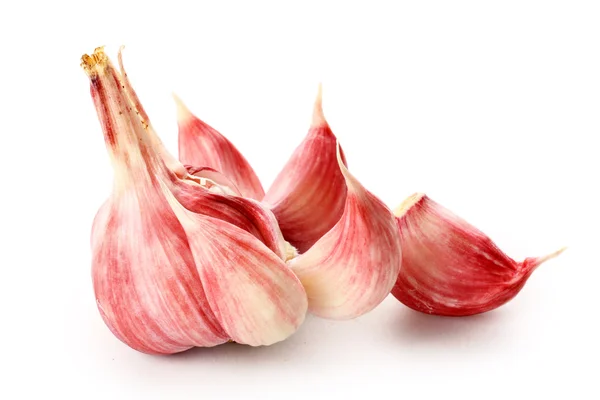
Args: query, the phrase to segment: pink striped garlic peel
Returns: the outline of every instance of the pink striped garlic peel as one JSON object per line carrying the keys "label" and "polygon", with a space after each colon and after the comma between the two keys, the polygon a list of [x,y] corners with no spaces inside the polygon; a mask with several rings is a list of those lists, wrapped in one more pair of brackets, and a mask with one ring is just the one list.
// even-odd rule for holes
{"label": "pink striped garlic peel", "polygon": [[352,319],[371,311],[387,297],[396,280],[401,266],[402,254],[399,231],[392,211],[375,196],[364,188],[356,178],[352,176],[344,164],[339,145],[337,151],[338,166],[344,178],[347,189],[343,214],[336,224],[307,251],[288,263],[303,283],[309,297],[309,310],[315,315],[332,319]]}
{"label": "pink striped garlic peel", "polygon": [[[311,126],[307,135],[296,149],[267,192],[263,201],[271,208],[276,217],[285,238],[302,253],[309,249],[336,224],[342,215],[346,201],[346,182],[336,159],[337,140],[324,116],[322,105],[322,89],[320,84],[314,107]],[[343,164],[347,165],[344,154],[340,148],[340,156]]]}
{"label": "pink striped garlic peel", "polygon": [[[303,321],[307,310],[307,295],[299,280],[284,262],[285,254],[279,255],[250,232],[220,217],[231,211],[246,217],[247,227],[267,231],[277,229],[273,227],[261,227],[275,221],[273,215],[258,203],[250,200],[211,192],[193,180],[181,179],[165,161],[164,156],[156,147],[148,124],[139,115],[139,110],[125,86],[123,78],[114,68],[100,47],[91,55],[82,56],[82,65],[89,78],[91,92],[115,173],[113,192],[94,219],[91,242],[92,254],[92,278],[98,308],[104,321],[114,335],[133,349],[150,354],[170,354],[183,351],[195,346],[213,346],[230,341],[256,346],[273,344],[292,335]],[[204,213],[193,212],[183,205],[182,198],[193,204],[195,193],[200,199]],[[236,200],[230,204],[222,199]]]}
{"label": "pink striped garlic peel", "polygon": [[449,316],[464,316],[477,314],[489,311],[499,307],[514,298],[520,291],[535,269],[546,261],[559,255],[564,249],[543,257],[527,258],[521,262],[516,262],[504,253],[483,233],[424,194],[417,193],[406,199],[395,211],[397,217],[402,246],[402,267],[392,293],[403,304],[415,310],[429,314]]}

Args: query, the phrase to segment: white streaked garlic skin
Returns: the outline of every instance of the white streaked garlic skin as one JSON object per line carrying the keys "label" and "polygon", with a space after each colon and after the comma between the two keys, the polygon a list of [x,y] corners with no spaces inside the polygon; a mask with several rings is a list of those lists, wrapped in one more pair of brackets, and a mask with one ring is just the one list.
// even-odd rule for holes
{"label": "white streaked garlic skin", "polygon": [[338,145],[337,152],[337,161],[348,188],[343,214],[331,230],[322,237],[306,252],[289,262],[290,267],[300,279],[304,286],[308,295],[310,312],[323,318],[344,320],[358,317],[372,310],[386,298],[396,281],[401,265],[401,257],[402,251],[396,221],[392,211],[376,197],[365,189],[349,172],[344,165]]}
{"label": "white streaked garlic skin", "polygon": [[[285,243],[280,257],[250,233],[221,219],[191,212],[180,203],[172,191],[178,187],[194,187],[175,176],[156,149],[130,98],[126,94],[119,75],[100,48],[92,56],[83,56],[82,65],[90,79],[91,91],[115,173],[114,192],[95,216],[92,231],[92,277],[98,309],[104,321],[114,335],[133,349],[150,354],[173,354],[196,346],[209,347],[231,340],[254,346],[269,345],[282,340],[293,334],[304,319],[307,309],[306,293],[299,280],[284,262],[289,251]],[[209,205],[209,198],[224,198],[200,188],[208,195],[202,199]],[[245,202],[259,203],[239,198],[243,205],[239,210],[247,210]],[[269,211],[266,216],[274,217]]]}
{"label": "white streaked garlic skin", "polygon": [[403,251],[402,267],[392,293],[401,302],[412,309],[429,314],[448,316],[464,316],[478,314],[498,308],[515,297],[523,287],[535,269],[544,262],[559,255],[564,248],[545,257],[527,258],[521,262],[514,261],[504,253],[483,233],[424,194],[418,193],[409,197],[396,210]]}
{"label": "white streaked garlic skin", "polygon": [[[305,252],[336,224],[343,212],[346,198],[346,183],[338,165],[336,154],[337,140],[323,114],[322,101],[322,90],[320,85],[319,90],[315,101],[311,125],[307,135],[296,149],[267,192],[263,202],[269,206],[275,215],[285,238],[301,253]],[[344,153],[340,149],[342,162],[346,165]]]}

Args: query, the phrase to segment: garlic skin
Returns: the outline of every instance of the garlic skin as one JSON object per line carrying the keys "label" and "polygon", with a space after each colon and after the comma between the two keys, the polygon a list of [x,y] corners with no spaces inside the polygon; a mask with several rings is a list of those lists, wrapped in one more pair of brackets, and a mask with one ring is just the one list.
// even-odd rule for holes
{"label": "garlic skin", "polygon": [[179,159],[183,164],[213,168],[229,178],[235,184],[242,196],[261,201],[264,196],[264,190],[258,177],[246,159],[231,142],[215,129],[201,120],[192,113],[178,96],[173,95],[177,108],[177,116],[179,131]]}
{"label": "garlic skin", "polygon": [[[336,158],[337,140],[324,116],[322,106],[322,88],[319,84],[319,91],[314,105],[312,123],[307,135],[294,152],[267,192],[262,202],[269,206],[275,215],[285,238],[301,253],[305,252],[336,224],[342,215],[345,206],[347,189],[345,179],[341,171]],[[346,165],[345,156],[340,148],[340,156],[342,164]]]}
{"label": "garlic skin", "polygon": [[330,231],[323,236],[306,252],[287,263],[300,279],[306,290],[309,301],[309,311],[320,317],[339,320],[356,318],[372,310],[385,299],[394,285],[401,267],[402,253],[399,233],[393,213],[383,202],[364,188],[356,178],[345,168],[339,145],[337,151],[337,162],[348,189],[343,214]]}
{"label": "garlic skin", "polygon": [[253,346],[268,345],[283,340],[293,333],[304,320],[307,309],[306,294],[299,280],[279,257],[251,234],[224,220],[189,211],[176,198],[174,191],[197,186],[208,196],[203,199],[208,206],[209,200],[227,197],[209,192],[195,183],[189,184],[178,178],[163,160],[125,90],[122,79],[100,47],[93,54],[82,56],[82,66],[89,77],[91,92],[115,174],[113,193],[96,214],[92,230],[92,277],[98,309],[103,320],[115,336],[133,349],[150,354],[173,354],[196,346],[209,347],[232,340]]}
{"label": "garlic skin", "polygon": [[391,293],[403,304],[417,311],[429,314],[447,316],[466,316],[486,312],[499,307],[516,296],[536,268],[546,261],[559,255],[563,249],[544,257],[528,258],[521,262],[516,262],[504,253],[483,233],[422,193],[416,193],[405,200],[395,211],[402,243],[402,266],[396,283]]}

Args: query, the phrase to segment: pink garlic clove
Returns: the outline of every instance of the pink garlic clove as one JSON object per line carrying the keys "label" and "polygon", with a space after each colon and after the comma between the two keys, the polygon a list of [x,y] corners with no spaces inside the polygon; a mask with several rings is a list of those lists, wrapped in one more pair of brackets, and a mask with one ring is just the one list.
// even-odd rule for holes
{"label": "pink garlic clove", "polygon": [[[321,85],[315,102],[311,127],[306,137],[296,149],[269,189],[263,201],[270,206],[278,221],[285,238],[302,253],[306,251],[336,224],[342,215],[346,199],[346,183],[335,156],[337,140],[323,114]],[[342,163],[347,164],[342,150],[340,150]]]}
{"label": "pink garlic clove", "polygon": [[221,325],[233,341],[254,346],[273,344],[283,340],[295,332],[304,320],[308,305],[306,293],[299,280],[283,261],[248,233],[221,220],[189,212],[175,203],[173,206],[186,231],[199,274],[209,303]]}
{"label": "pink garlic clove", "polygon": [[177,109],[179,132],[179,159],[184,164],[196,166],[205,166],[215,169],[232,181],[243,196],[257,200],[262,200],[264,196],[264,191],[256,174],[246,159],[232,143],[216,130],[192,114],[180,98],[174,95]]}
{"label": "pink garlic clove", "polygon": [[343,214],[330,231],[323,236],[306,252],[289,262],[290,267],[300,279],[306,290],[309,300],[309,311],[315,315],[332,319],[351,319],[369,312],[385,299],[395,283],[401,264],[401,250],[399,234],[395,218],[390,209],[375,196],[364,188],[350,173],[344,165],[339,145],[337,151],[337,162],[348,188]]}
{"label": "pink garlic clove", "polygon": [[415,310],[429,314],[451,316],[465,316],[486,312],[501,306],[516,296],[536,268],[544,262],[559,255],[564,248],[545,257],[527,258],[521,262],[514,261],[504,253],[483,233],[425,195],[417,193],[406,199],[396,210],[403,251],[402,256],[402,267],[392,293],[402,303]]}

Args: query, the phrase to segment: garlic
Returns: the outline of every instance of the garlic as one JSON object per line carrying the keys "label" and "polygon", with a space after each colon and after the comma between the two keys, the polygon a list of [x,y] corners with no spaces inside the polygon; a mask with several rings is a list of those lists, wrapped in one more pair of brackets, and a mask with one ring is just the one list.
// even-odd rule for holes
{"label": "garlic", "polygon": [[528,258],[518,263],[506,255],[483,233],[425,195],[417,193],[406,199],[395,211],[402,243],[402,267],[392,293],[402,303],[415,310],[430,314],[453,316],[464,316],[486,312],[501,306],[516,296],[536,268],[546,261],[559,255],[565,248],[544,257]]}
{"label": "garlic", "polygon": [[392,211],[375,196],[365,189],[356,178],[352,176],[345,166],[342,157],[341,148],[337,145],[337,163],[347,186],[347,192],[343,214],[333,227],[307,251],[288,263],[300,279],[306,290],[309,300],[309,311],[318,316],[333,319],[351,319],[367,313],[378,305],[387,297],[397,278],[401,265],[402,253],[398,228]]}
{"label": "garlic", "polygon": [[[179,198],[192,195],[190,188],[199,188],[204,206],[216,203],[215,211],[228,212],[217,202],[230,197],[235,201],[247,200],[212,193],[194,182],[189,183],[176,177],[154,145],[147,125],[138,117],[131,94],[126,91],[123,79],[114,68],[102,49],[98,48],[93,54],[82,56],[82,66],[89,77],[91,92],[115,173],[113,193],[96,215],[92,231],[92,276],[98,309],[105,323],[116,337],[138,351],[153,354],[171,354],[197,346],[213,346],[230,340],[255,346],[275,343],[291,335],[304,320],[307,308],[307,296],[299,280],[278,256],[248,232],[226,221],[209,215],[193,213],[182,206]],[[248,205],[240,202],[238,211],[244,213]]]}
{"label": "garlic", "polygon": [[248,162],[232,143],[216,130],[192,114],[179,97],[174,95],[176,104],[179,130],[179,158],[182,163],[195,166],[201,166],[213,168],[229,178],[235,185],[243,196],[257,200],[262,200],[264,196],[264,191],[258,177]]}
{"label": "garlic", "polygon": [[[335,157],[337,140],[324,116],[322,106],[322,90],[320,85],[314,107],[311,128],[302,143],[298,146],[285,166],[278,175],[262,201],[271,208],[276,217],[285,238],[302,253],[306,251],[336,224],[342,215],[346,199],[346,182]],[[346,164],[343,152],[340,148],[342,164]]]}
{"label": "garlic", "polygon": [[133,104],[142,122],[153,149],[159,154],[168,168],[174,174],[169,174],[167,182],[178,201],[188,210],[224,220],[241,228],[253,234],[264,243],[283,260],[290,258],[289,244],[285,241],[276,219],[272,212],[255,200],[221,195],[242,195],[235,183],[223,174],[213,168],[202,166],[183,165],[167,151],[152,126],[151,122],[132,85],[124,68],[122,56],[123,45],[120,47],[118,55],[122,86],[127,97]]}

